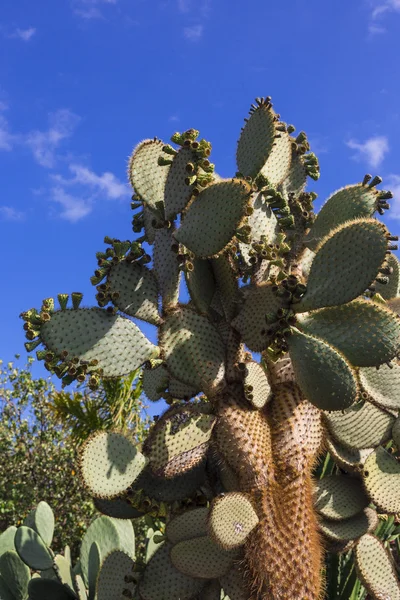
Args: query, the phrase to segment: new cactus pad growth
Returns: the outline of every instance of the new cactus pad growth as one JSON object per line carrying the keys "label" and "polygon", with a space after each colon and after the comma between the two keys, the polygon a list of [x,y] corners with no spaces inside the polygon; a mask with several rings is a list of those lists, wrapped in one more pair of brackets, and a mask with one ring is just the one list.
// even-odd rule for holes
{"label": "new cactus pad growth", "polygon": [[[129,597],[141,600],[205,600],[209,598],[237,600],[323,600],[325,589],[324,561],[328,553],[353,550],[358,577],[374,600],[400,598],[400,588],[389,552],[374,535],[379,513],[400,514],[400,464],[387,450],[388,444],[400,444],[399,409],[400,302],[399,263],[394,253],[397,239],[377,217],[389,208],[390,192],[378,189],[382,179],[369,176],[332,194],[315,217],[315,193],[307,190],[307,180],[319,178],[319,167],[306,136],[281,120],[269,98],[256,98],[238,140],[237,171],[231,179],[218,177],[211,162],[211,144],[192,129],[172,135],[170,145],[156,138],[140,142],[129,161],[128,174],[134,193],[132,200],[134,241],[105,237],[106,249],[97,254],[98,263],[92,279],[99,307],[85,308],[81,294],[59,294],[59,309],[51,298],[23,314],[28,350],[36,350],[48,370],[62,379],[63,384],[86,381],[95,390],[101,377],[120,377],[142,365],[144,392],[152,402],[163,398],[171,407],[156,421],[140,451],[118,432],[93,436],[81,450],[81,473],[100,511],[123,520],[148,513],[166,520],[165,536],[149,535],[147,563],[134,590],[126,576],[132,560],[121,528],[113,520],[95,523],[82,547],[80,572],[90,591],[99,585],[98,599]],[[316,483],[313,471],[328,449],[337,468]],[[152,344],[140,330],[141,321],[158,326],[158,345]],[[48,566],[54,560],[36,540],[34,559]],[[66,597],[61,589],[53,592],[56,600]]]}

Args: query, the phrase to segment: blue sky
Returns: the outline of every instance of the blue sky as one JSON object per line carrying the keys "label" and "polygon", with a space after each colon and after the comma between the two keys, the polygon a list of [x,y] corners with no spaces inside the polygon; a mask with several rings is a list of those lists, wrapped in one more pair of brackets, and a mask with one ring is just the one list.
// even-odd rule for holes
{"label": "blue sky", "polygon": [[282,119],[306,131],[321,163],[322,179],[309,188],[318,192],[320,203],[335,189],[361,180],[366,171],[385,177],[383,187],[396,193],[386,221],[393,234],[400,231],[400,0],[307,0],[254,0],[250,2],[223,0],[5,0],[0,13],[0,228],[4,259],[0,317],[0,358],[11,361],[15,353],[25,354],[20,311],[39,306],[43,298],[62,292],[83,291],[86,305],[94,304],[94,291],[88,280],[96,265],[95,252],[103,249],[104,235],[132,240],[129,188],[126,183],[126,162],[131,149],[142,139],[157,136],[167,141],[174,131],[194,127],[213,143],[213,161],[219,174],[226,177],[234,175],[237,137],[251,102],[257,96],[271,96]]}

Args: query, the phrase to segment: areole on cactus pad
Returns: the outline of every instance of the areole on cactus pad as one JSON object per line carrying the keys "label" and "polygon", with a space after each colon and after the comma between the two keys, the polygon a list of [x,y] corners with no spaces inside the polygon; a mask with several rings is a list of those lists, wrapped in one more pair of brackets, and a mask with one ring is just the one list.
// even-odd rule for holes
{"label": "areole on cactus pad", "polygon": [[[123,534],[114,520],[93,526],[82,549],[82,576],[91,591],[96,588],[94,564],[104,562],[97,582],[104,600],[112,593],[141,600],[201,599],[260,600],[323,600],[325,552],[352,552],[349,561],[373,599],[400,597],[400,587],[391,567],[391,554],[373,533],[378,522],[377,512],[400,513],[398,456],[387,453],[390,444],[400,452],[399,415],[400,296],[399,263],[393,254],[397,239],[377,217],[389,208],[390,191],[378,189],[382,179],[370,175],[330,196],[316,217],[314,211],[315,193],[307,190],[307,179],[318,180],[319,166],[305,133],[282,121],[268,98],[257,98],[240,134],[236,154],[238,171],[223,179],[215,174],[210,158],[211,144],[194,129],[173,133],[170,144],[155,138],[140,142],[130,158],[128,170],[131,185],[134,241],[105,237],[107,248],[96,254],[97,266],[92,277],[98,308],[81,308],[82,294],[72,293],[72,309],[67,307],[69,295],[59,294],[60,310],[55,310],[52,298],[23,314],[28,350],[38,348],[37,355],[67,385],[76,380],[96,388],[101,377],[118,377],[143,365],[143,390],[151,402],[164,399],[171,408],[154,423],[143,446],[136,448],[119,432],[97,434],[82,448],[80,461],[83,478],[99,509],[122,520],[148,513],[166,522],[165,536],[149,535],[147,564],[142,567],[136,589],[124,578],[132,562]],[[328,449],[335,466],[317,483],[312,474]],[[89,544],[96,529],[109,530],[112,548],[104,540],[97,550]],[[158,345],[153,344],[141,330],[141,321],[158,327]]]}

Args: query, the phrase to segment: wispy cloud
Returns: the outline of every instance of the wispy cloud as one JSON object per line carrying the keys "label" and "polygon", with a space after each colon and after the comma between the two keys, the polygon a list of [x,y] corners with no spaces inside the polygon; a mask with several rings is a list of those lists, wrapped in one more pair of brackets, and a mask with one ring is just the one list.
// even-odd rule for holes
{"label": "wispy cloud", "polygon": [[53,168],[56,163],[56,152],[62,142],[71,136],[80,119],[76,114],[67,109],[61,109],[49,115],[49,128],[43,131],[39,130],[35,130],[21,137],[21,143],[27,146],[31,151],[36,161],[42,166],[48,168]]}
{"label": "wispy cloud", "polygon": [[112,172],[104,172],[103,174],[99,175],[85,166],[77,164],[70,164],[69,169],[73,176],[69,179],[63,177],[59,175],[54,175],[53,179],[63,186],[75,186],[79,185],[88,187],[95,193],[100,193],[105,195],[109,199],[120,199],[128,196],[130,192],[128,186],[120,181]]}
{"label": "wispy cloud", "polygon": [[59,217],[73,223],[78,221],[88,215],[92,210],[92,204],[91,199],[87,199],[69,194],[61,187],[53,187],[51,190],[51,200],[61,206],[63,210],[59,213]]}
{"label": "wispy cloud", "polygon": [[196,42],[196,41],[200,40],[203,34],[203,25],[200,24],[192,26],[186,27],[183,29],[184,37],[190,41]]}
{"label": "wispy cloud", "polygon": [[353,139],[346,142],[346,145],[357,152],[352,156],[352,158],[359,161],[365,161],[370,167],[377,168],[382,162],[389,149],[388,139],[384,136],[376,136],[368,139],[363,143],[360,143]]}
{"label": "wispy cloud", "polygon": [[388,216],[395,219],[400,219],[400,175],[392,174],[385,178],[385,185],[393,194],[393,200],[389,201],[392,209],[388,212]]}
{"label": "wispy cloud", "polygon": [[1,220],[10,221],[18,221],[23,220],[24,216],[24,213],[12,207],[4,205],[0,205],[0,218]]}
{"label": "wispy cloud", "polygon": [[72,4],[74,13],[82,18],[87,19],[96,19],[103,18],[103,15],[100,9],[100,6],[106,4],[116,4],[118,0],[72,0]]}
{"label": "wispy cloud", "polygon": [[386,32],[386,28],[382,25],[382,21],[387,14],[391,12],[395,12],[400,13],[400,0],[367,0],[371,8],[370,21],[368,28],[369,33],[373,36],[382,34]]}
{"label": "wispy cloud", "polygon": [[15,136],[13,136],[9,130],[8,120],[0,113],[0,150],[11,151],[15,140]]}
{"label": "wispy cloud", "polygon": [[177,0],[177,2],[178,10],[183,13],[185,13],[189,12],[191,5],[191,0]]}
{"label": "wispy cloud", "polygon": [[23,29],[18,28],[7,36],[10,38],[16,38],[26,42],[30,41],[31,39],[35,34],[37,30],[33,27],[29,27],[31,28]]}

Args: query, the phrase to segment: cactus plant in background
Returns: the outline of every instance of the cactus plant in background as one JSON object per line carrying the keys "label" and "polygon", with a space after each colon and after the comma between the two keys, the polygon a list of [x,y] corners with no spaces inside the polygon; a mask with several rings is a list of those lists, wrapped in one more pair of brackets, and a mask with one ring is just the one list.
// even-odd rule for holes
{"label": "cactus plant in background", "polygon": [[[324,557],[345,553],[348,558],[334,594],[347,592],[348,563],[372,598],[400,599],[400,588],[391,554],[375,536],[380,515],[400,514],[400,464],[388,447],[399,448],[400,371],[399,264],[394,254],[396,238],[378,218],[389,206],[390,192],[376,188],[382,179],[366,175],[362,182],[335,191],[315,218],[313,209],[316,193],[306,191],[307,178],[319,179],[318,160],[309,147],[306,135],[283,122],[273,109],[270,98],[257,98],[243,127],[237,146],[237,172],[231,180],[218,177],[210,160],[211,144],[192,129],[172,136],[173,147],[155,138],[138,144],[129,162],[129,176],[133,189],[133,232],[144,232],[132,242],[106,237],[107,248],[97,254],[98,266],[91,280],[97,289],[98,308],[82,308],[79,293],[59,295],[59,310],[52,299],[22,314],[30,351],[41,345],[37,355],[66,384],[87,379],[94,390],[101,379],[122,376],[143,365],[143,389],[152,402],[164,398],[171,407],[156,421],[141,449],[119,432],[103,432],[89,439],[81,452],[81,472],[98,508],[110,517],[133,518],[146,512],[166,517],[166,534],[149,537],[149,560],[135,592],[141,600],[217,598],[223,593],[232,600],[317,600],[323,597],[325,585]],[[313,474],[326,450],[337,466],[316,482]],[[151,343],[136,324],[145,321],[158,327],[158,345]],[[262,353],[260,363],[252,353]]]}

